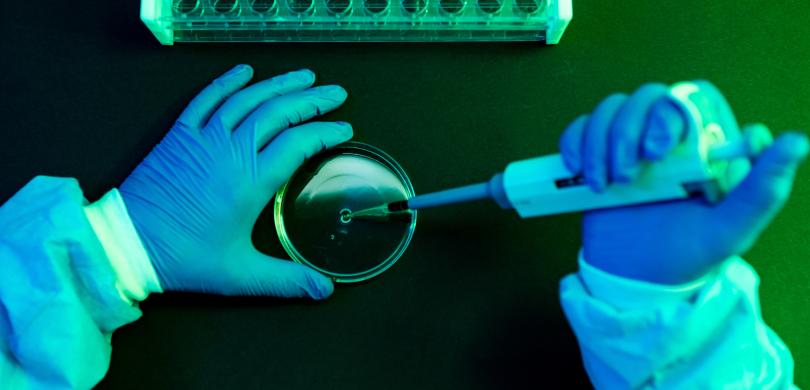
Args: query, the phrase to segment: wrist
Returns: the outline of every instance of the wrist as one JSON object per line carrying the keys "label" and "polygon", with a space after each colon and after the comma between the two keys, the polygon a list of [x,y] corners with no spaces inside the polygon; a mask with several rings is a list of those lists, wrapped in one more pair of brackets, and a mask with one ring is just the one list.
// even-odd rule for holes
{"label": "wrist", "polygon": [[163,291],[155,270],[150,261],[149,256],[133,224],[127,211],[126,206],[118,190],[113,189],[96,202],[84,207],[84,211],[117,277],[116,285],[122,298],[127,301],[142,301],[151,293],[158,293]]}
{"label": "wrist", "polygon": [[614,274],[589,263],[584,256],[583,251],[579,252],[579,274],[580,278],[592,296],[615,307],[625,309],[642,309],[678,301],[688,300],[712,279],[716,276],[716,270],[705,274],[689,282],[676,284],[661,284]]}

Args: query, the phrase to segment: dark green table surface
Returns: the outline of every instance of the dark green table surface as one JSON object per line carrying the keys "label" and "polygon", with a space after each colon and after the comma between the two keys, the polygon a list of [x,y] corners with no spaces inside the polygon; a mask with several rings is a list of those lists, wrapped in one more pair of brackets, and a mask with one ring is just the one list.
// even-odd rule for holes
{"label": "dark green table surface", "polygon": [[[758,1],[628,1],[574,0],[575,18],[558,47],[524,44],[256,44],[160,46],[139,20],[137,0],[82,2],[11,1],[3,4],[0,78],[2,131],[0,200],[10,196],[36,174],[78,177],[90,201],[119,184],[165,132],[189,99],[213,77],[236,63],[252,63],[259,78],[306,66],[316,71],[321,83],[341,83],[351,94],[345,106],[327,118],[352,122],[358,140],[379,146],[401,161],[419,193],[484,179],[514,159],[555,152],[558,137],[568,122],[614,91],[632,91],[644,82],[706,78],[717,84],[731,102],[741,122],[762,121],[777,130],[810,127],[810,4],[804,0]],[[422,212],[412,246],[392,269],[366,284],[338,287],[334,297],[323,303],[265,298],[227,298],[174,293],[153,296],[143,303],[144,318],[115,332],[111,367],[102,388],[189,388],[358,389],[471,388],[578,387],[588,386],[577,345],[559,306],[557,294],[559,278],[574,271],[579,241],[579,218],[576,214],[524,221],[487,203]],[[796,360],[796,383],[810,387],[810,245],[810,166],[800,172],[792,200],[747,257],[762,276],[761,296],[763,316],[788,344]],[[283,255],[268,214],[253,232],[256,245],[269,253]]]}

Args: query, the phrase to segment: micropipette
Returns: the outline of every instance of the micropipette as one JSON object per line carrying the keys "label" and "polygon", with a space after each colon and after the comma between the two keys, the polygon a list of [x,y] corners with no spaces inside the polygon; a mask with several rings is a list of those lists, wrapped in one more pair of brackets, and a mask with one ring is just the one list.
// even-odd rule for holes
{"label": "micropipette", "polygon": [[559,154],[537,157],[510,163],[503,172],[493,176],[489,181],[417,196],[408,199],[350,213],[352,218],[382,218],[401,212],[485,199],[491,199],[504,209],[514,209],[523,218],[680,199],[701,195],[710,202],[716,202],[731,188],[725,173],[731,160],[756,157],[772,140],[768,133],[745,133],[741,139],[727,140],[716,113],[708,111],[694,103],[701,91],[699,86],[690,82],[673,85],[668,96],[687,120],[686,139],[664,159],[646,164],[634,182],[610,184],[602,193],[593,192],[585,183],[583,177],[572,175]]}

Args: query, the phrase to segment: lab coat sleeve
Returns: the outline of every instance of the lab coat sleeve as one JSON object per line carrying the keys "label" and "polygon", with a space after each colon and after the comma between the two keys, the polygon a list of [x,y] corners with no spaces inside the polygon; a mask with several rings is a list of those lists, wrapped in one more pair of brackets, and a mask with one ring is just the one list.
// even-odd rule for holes
{"label": "lab coat sleeve", "polygon": [[758,294],[759,278],[750,265],[738,257],[730,258],[713,272],[694,282],[678,286],[658,285],[612,275],[588,264],[580,256],[578,273],[565,277],[560,284],[561,304],[579,343],[586,370],[596,388],[624,389],[651,388],[725,388],[793,389],[793,359],[782,341],[764,322],[761,315]]}
{"label": "lab coat sleeve", "polygon": [[0,389],[33,389],[90,388],[101,380],[109,366],[111,351],[110,339],[114,330],[139,318],[141,314],[136,302],[146,298],[149,293],[161,291],[159,282],[128,216],[123,202],[115,189],[93,205],[88,205],[75,179],[36,177],[0,208]]}

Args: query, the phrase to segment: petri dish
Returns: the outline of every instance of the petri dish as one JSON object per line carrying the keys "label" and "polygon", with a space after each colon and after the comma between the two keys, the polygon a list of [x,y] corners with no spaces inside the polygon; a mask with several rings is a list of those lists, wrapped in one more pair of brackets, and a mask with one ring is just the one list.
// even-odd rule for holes
{"label": "petri dish", "polygon": [[347,142],[317,155],[308,160],[277,193],[274,205],[274,218],[277,232],[283,247],[294,261],[307,265],[341,283],[360,282],[376,276],[392,266],[406,250],[415,231],[417,211],[390,214],[383,218],[351,218],[352,212],[414,197],[414,190],[405,172],[396,161],[378,148],[358,142]]}

